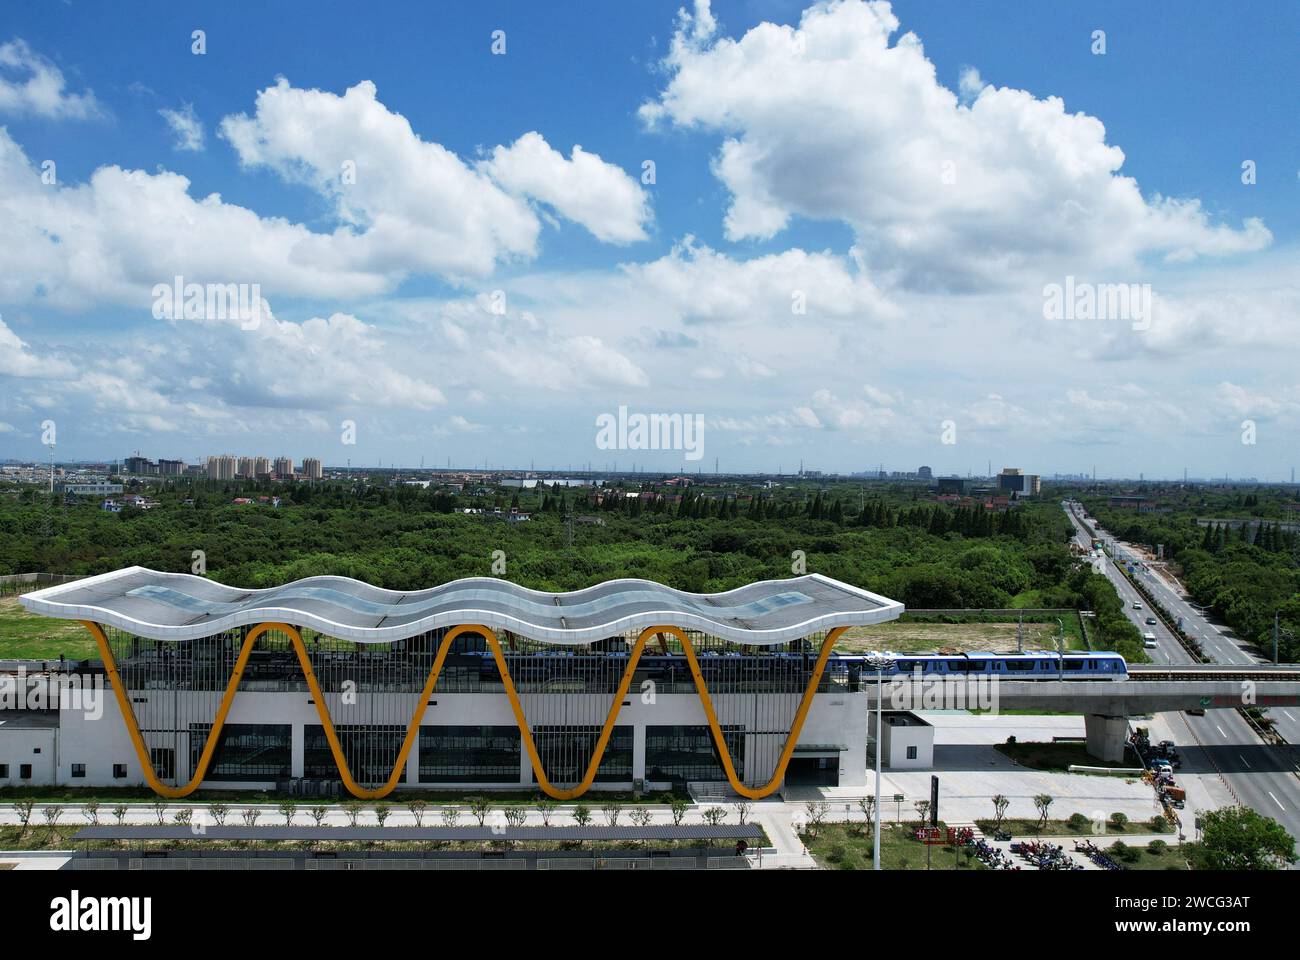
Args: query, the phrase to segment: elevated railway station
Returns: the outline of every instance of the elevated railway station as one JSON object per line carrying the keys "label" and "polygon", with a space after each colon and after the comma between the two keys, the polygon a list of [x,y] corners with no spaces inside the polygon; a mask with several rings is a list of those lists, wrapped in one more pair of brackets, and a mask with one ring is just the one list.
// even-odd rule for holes
{"label": "elevated railway station", "polygon": [[744,797],[767,797],[785,783],[865,785],[867,721],[861,685],[844,670],[827,669],[835,642],[846,628],[894,620],[904,608],[888,598],[818,575],[755,583],[724,593],[697,596],[643,580],[616,580],[566,594],[541,593],[496,579],[468,579],[421,591],[394,592],[342,577],[314,577],[266,590],[237,589],[194,576],[130,568],[26,594],[21,601],[31,612],[84,622],[101,656],[83,668],[86,680],[109,688],[101,711],[60,709],[50,778],[59,783],[112,786],[144,782],[163,797],[182,797],[201,787],[273,787],[303,793],[337,787],[360,798],[380,798],[399,788],[492,788],[536,786],[557,799],[574,798],[591,789],[663,788],[693,781],[722,782]]}

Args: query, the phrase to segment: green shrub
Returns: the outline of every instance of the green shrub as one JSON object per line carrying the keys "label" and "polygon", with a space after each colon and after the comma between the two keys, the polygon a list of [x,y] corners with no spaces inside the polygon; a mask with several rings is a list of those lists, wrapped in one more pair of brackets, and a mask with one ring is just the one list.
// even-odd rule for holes
{"label": "green shrub", "polygon": [[1088,828],[1091,822],[1087,816],[1081,813],[1076,812],[1068,818],[1067,823],[1070,829],[1077,831],[1081,831]]}
{"label": "green shrub", "polygon": [[1152,841],[1148,844],[1147,849],[1152,855],[1163,855],[1168,848],[1168,844],[1163,839],[1157,839]]}
{"label": "green shrub", "polygon": [[1130,819],[1123,812],[1115,812],[1110,816],[1109,821],[1112,828],[1118,831],[1123,831]]}

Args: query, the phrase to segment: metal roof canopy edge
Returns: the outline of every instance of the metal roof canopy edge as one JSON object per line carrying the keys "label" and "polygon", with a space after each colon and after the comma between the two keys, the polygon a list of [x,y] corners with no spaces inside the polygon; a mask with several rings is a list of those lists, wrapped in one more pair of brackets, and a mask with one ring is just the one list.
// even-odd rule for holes
{"label": "metal roof canopy edge", "polygon": [[[236,588],[191,574],[162,572],[134,566],[26,593],[19,599],[29,612],[64,619],[89,620],[157,640],[183,641],[197,639],[251,624],[277,622],[311,628],[338,639],[361,643],[393,642],[441,628],[470,624],[512,632],[543,643],[580,645],[653,626],[674,626],[701,631],[733,642],[768,646],[800,639],[834,627],[862,626],[894,620],[905,611],[902,603],[817,573],[783,580],[759,581],[716,594],[698,594],[677,590],[650,580],[634,578],[615,579],[571,592],[549,594],[491,577],[464,578],[421,591],[393,591],[347,577],[323,574],[264,589]],[[176,625],[148,622],[94,602],[76,603],[62,598],[137,576],[147,576],[153,584],[200,584],[239,600],[253,600],[259,595],[322,584],[349,585],[397,603],[431,591],[461,588],[498,590],[505,596],[527,597],[564,611],[563,601],[575,602],[596,591],[610,592],[610,587],[649,587],[672,597],[716,603],[742,591],[757,592],[755,588],[770,587],[773,593],[808,582],[842,593],[847,601],[862,601],[856,608],[826,611],[798,622],[768,629],[737,626],[709,616],[677,610],[644,610],[583,628],[550,627],[497,610],[465,606],[405,623],[373,627],[344,624],[298,607],[252,607],[200,622]]]}

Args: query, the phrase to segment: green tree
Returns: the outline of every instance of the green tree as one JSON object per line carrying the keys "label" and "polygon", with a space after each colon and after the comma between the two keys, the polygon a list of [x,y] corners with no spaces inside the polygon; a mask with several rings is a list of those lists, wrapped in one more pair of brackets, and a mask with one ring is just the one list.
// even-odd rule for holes
{"label": "green tree", "polygon": [[1249,808],[1236,806],[1207,812],[1203,815],[1202,840],[1195,845],[1194,858],[1199,869],[1222,870],[1279,870],[1296,862],[1295,841],[1278,822]]}

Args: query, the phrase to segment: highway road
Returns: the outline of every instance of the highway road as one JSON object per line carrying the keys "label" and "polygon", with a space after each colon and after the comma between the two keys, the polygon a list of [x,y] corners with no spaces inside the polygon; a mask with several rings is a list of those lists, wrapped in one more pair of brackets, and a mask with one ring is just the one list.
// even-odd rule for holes
{"label": "highway road", "polygon": [[[1274,711],[1289,745],[1278,747],[1264,743],[1236,710],[1208,710],[1204,716],[1166,713],[1163,717],[1173,730],[1187,729],[1188,738],[1176,737],[1187,773],[1219,773],[1239,801],[1279,822],[1300,841],[1300,760],[1296,744],[1300,743],[1300,723],[1294,737],[1288,733],[1300,712],[1293,708]],[[1257,661],[1221,629],[1203,618],[1160,577],[1152,576],[1143,583],[1171,612],[1184,618],[1184,630],[1201,638],[1206,655],[1217,662],[1245,664]],[[1175,664],[1195,662],[1192,657],[1162,621],[1150,626],[1144,621],[1150,615],[1140,594],[1108,556],[1104,561],[1104,572],[1125,604],[1126,613],[1142,632],[1154,632],[1159,647],[1146,650],[1154,662]],[[1066,509],[1075,527],[1076,542],[1089,549],[1092,541],[1074,510]],[[1133,552],[1123,543],[1117,545],[1121,555]],[[1143,609],[1134,609],[1133,603],[1143,601]],[[1110,543],[1112,538],[1103,533],[1099,538]]]}

